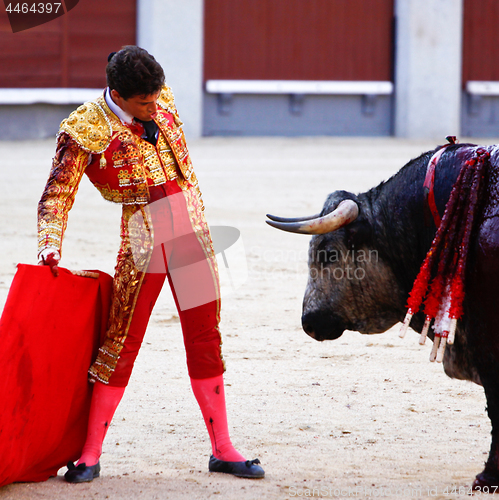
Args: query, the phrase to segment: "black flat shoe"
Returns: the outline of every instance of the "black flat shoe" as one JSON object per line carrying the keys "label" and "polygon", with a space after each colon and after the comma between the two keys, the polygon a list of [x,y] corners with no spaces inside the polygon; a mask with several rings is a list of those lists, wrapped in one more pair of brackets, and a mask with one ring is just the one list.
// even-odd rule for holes
{"label": "black flat shoe", "polygon": [[265,475],[263,468],[259,466],[260,462],[258,459],[236,462],[224,461],[218,459],[211,455],[209,461],[209,472],[220,472],[234,475],[235,476],[245,478],[251,478],[256,479],[263,478]]}
{"label": "black flat shoe", "polygon": [[99,477],[100,473],[100,462],[93,466],[89,466],[87,467],[85,463],[82,463],[77,466],[75,466],[73,462],[69,462],[67,466],[68,470],[64,476],[65,481],[71,483],[75,483],[90,482],[95,478]]}

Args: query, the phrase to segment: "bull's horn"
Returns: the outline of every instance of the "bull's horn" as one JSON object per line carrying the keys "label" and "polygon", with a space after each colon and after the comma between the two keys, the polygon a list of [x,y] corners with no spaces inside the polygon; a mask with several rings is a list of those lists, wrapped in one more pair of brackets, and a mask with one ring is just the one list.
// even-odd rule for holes
{"label": "bull's horn", "polygon": [[292,218],[286,218],[270,215],[272,214],[266,214],[267,217],[273,221],[278,222],[283,222],[287,223],[298,222],[306,221],[314,219],[320,217],[320,214],[316,214],[311,216]]}
{"label": "bull's horn", "polygon": [[312,219],[304,218],[300,221],[293,221],[293,219],[287,219],[294,222],[282,222],[274,220],[266,221],[270,226],[289,232],[304,234],[324,234],[340,228],[352,222],[358,217],[359,209],[357,203],[352,200],[343,200],[334,211],[323,216],[316,217]]}

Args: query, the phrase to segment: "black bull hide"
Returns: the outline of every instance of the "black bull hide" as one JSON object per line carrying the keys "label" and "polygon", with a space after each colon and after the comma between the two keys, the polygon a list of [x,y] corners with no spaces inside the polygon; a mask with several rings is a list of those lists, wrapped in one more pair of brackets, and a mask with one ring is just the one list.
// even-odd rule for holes
{"label": "black bull hide", "polygon": [[[356,220],[333,232],[312,236],[309,253],[309,278],[304,298],[302,324],[307,334],[318,340],[336,339],[347,329],[368,333],[383,332],[404,318],[408,295],[436,232],[436,228],[432,218],[428,218],[428,208],[423,188],[428,163],[435,151],[428,151],[407,164],[393,177],[367,192],[356,195],[345,191],[337,191],[329,195],[320,215],[330,214],[344,199],[352,199],[358,204],[359,214]],[[468,257],[465,288],[464,317],[459,321],[454,346],[447,346],[443,368],[449,377],[470,380],[483,386],[487,400],[487,411],[492,424],[492,443],[485,469],[475,480],[474,487],[499,486],[499,334],[498,327],[499,281],[499,148],[489,146],[490,160],[485,173],[485,187],[478,206],[477,221],[472,236]],[[434,190],[437,208],[442,216],[454,183],[464,162],[474,154],[475,146],[467,144],[448,145],[436,168]],[[422,328],[425,318],[421,312],[414,316],[411,326],[419,332]],[[346,269],[350,265],[349,275]]]}

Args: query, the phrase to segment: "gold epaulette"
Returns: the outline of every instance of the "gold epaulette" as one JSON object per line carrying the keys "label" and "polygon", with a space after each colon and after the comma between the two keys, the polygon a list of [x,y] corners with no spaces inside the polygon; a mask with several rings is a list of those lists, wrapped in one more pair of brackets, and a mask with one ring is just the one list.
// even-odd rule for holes
{"label": "gold epaulette", "polygon": [[65,132],[69,135],[86,151],[92,153],[101,153],[105,151],[111,142],[112,134],[112,128],[110,122],[101,106],[95,102],[86,102],[71,113],[69,117],[61,122],[59,133]]}
{"label": "gold epaulette", "polygon": [[171,113],[176,112],[173,93],[170,87],[164,85],[161,90],[160,95],[158,99],[158,103],[162,108]]}
{"label": "gold epaulette", "polygon": [[174,100],[174,96],[172,91],[170,87],[164,85],[161,90],[161,92],[157,102],[162,108],[173,115],[177,127],[181,127],[183,124],[179,117],[175,104]]}

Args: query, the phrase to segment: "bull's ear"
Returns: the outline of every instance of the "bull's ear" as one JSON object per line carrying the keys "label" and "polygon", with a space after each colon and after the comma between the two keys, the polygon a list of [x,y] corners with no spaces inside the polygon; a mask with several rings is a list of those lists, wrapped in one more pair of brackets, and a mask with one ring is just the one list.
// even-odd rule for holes
{"label": "bull's ear", "polygon": [[363,217],[359,217],[359,218],[345,227],[345,231],[346,241],[348,247],[354,247],[359,248],[363,246],[368,245],[371,239],[372,234],[372,230],[370,225],[367,220]]}

